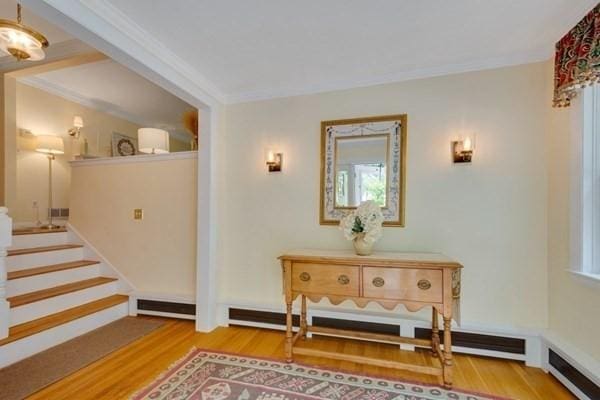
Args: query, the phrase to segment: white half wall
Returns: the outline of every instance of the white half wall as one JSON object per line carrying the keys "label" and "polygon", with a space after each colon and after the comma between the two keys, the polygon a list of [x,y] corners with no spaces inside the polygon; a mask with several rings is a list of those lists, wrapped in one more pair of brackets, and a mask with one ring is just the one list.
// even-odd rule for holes
{"label": "white half wall", "polygon": [[[145,155],[129,157],[80,161],[72,163],[71,210],[70,223],[85,239],[139,291],[170,295],[194,296],[196,292],[197,155],[194,151],[161,155]],[[134,220],[132,211],[137,208],[143,209],[143,220]]]}

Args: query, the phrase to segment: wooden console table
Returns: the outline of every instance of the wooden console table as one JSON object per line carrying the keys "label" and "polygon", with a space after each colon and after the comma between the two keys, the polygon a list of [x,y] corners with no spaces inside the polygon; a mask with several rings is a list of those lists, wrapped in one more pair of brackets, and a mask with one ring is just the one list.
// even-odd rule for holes
{"label": "wooden console table", "polygon": [[[351,251],[300,250],[287,253],[279,257],[282,263],[287,319],[285,351],[287,361],[292,362],[295,354],[330,358],[441,376],[445,387],[450,388],[452,383],[451,319],[459,317],[460,297],[460,277],[461,265],[439,254],[405,253],[378,253],[371,256],[357,256]],[[307,298],[315,303],[326,297],[332,304],[337,304],[350,299],[361,308],[374,301],[390,311],[401,303],[410,311],[417,311],[424,307],[432,306],[432,336],[429,340],[311,326],[307,325]],[[394,343],[404,343],[431,348],[432,356],[440,360],[439,367],[414,365],[362,356],[343,354],[294,346],[299,338],[306,338],[307,332],[338,335],[358,339],[377,340]],[[292,302],[301,295],[300,329],[294,336],[292,330]],[[443,315],[444,341],[443,350],[440,344],[438,313]]]}

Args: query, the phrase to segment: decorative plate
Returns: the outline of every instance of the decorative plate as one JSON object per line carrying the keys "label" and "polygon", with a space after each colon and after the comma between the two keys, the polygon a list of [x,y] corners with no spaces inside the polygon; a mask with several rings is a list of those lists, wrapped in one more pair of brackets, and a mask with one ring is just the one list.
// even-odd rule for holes
{"label": "decorative plate", "polygon": [[137,154],[137,139],[129,136],[124,135],[114,132],[112,138],[112,152],[113,156],[131,156]]}

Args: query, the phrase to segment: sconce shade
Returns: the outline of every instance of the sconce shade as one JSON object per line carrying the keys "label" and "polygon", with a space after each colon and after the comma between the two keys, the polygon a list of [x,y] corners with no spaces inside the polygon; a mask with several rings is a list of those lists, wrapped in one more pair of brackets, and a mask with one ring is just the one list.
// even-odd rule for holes
{"label": "sconce shade", "polygon": [[81,116],[75,116],[73,122],[73,126],[76,128],[82,128],[84,127],[83,120]]}
{"label": "sconce shade", "polygon": [[64,154],[64,142],[62,138],[58,136],[48,135],[40,135],[36,137],[37,140],[36,151],[42,153],[55,155],[58,154]]}
{"label": "sconce shade", "polygon": [[138,131],[138,141],[139,151],[143,153],[156,154],[160,154],[169,153],[169,133],[165,130],[153,128],[140,128]]}
{"label": "sconce shade", "polygon": [[475,140],[473,136],[467,136],[452,142],[453,163],[471,163],[475,146]]}
{"label": "sconce shade", "polygon": [[267,149],[265,152],[265,160],[268,167],[268,172],[281,172],[282,164],[282,153],[275,151],[271,149]]}

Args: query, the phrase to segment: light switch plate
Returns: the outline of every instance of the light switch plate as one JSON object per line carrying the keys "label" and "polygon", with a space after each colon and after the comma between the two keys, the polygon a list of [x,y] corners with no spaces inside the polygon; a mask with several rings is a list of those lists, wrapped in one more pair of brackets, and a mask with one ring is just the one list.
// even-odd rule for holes
{"label": "light switch plate", "polygon": [[134,209],[134,219],[137,220],[142,220],[143,218],[143,209]]}

